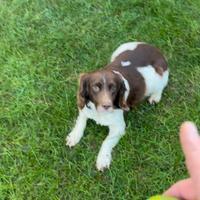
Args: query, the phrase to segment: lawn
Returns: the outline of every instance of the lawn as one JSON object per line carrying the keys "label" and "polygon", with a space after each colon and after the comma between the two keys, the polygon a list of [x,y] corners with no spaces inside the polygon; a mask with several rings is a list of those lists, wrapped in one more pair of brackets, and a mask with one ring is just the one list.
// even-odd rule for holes
{"label": "lawn", "polygon": [[[80,200],[90,199],[121,200],[142,200],[154,194],[161,193],[176,181],[188,176],[184,163],[184,158],[179,144],[178,131],[179,125],[185,120],[191,120],[200,125],[200,0],[194,0],[162,0],[150,0],[146,1],[138,0],[42,0],[0,0],[0,7],[0,200],[7,200]],[[170,80],[161,102],[155,106],[150,106],[146,101],[127,114],[126,119],[127,128],[126,134],[120,141],[113,153],[113,161],[110,169],[102,173],[98,172],[95,167],[96,157],[101,144],[107,133],[107,129],[89,121],[85,132],[85,136],[75,148],[71,149],[65,146],[65,137],[73,127],[77,114],[76,100],[77,82],[80,73],[100,68],[108,62],[111,54],[118,45],[128,41],[144,41],[159,47],[168,59],[170,70]]]}

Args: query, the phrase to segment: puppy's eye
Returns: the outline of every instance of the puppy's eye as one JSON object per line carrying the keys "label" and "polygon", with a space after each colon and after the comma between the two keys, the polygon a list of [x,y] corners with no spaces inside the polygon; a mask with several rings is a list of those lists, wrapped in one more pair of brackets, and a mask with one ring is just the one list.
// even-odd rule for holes
{"label": "puppy's eye", "polygon": [[112,84],[109,85],[109,89],[111,92],[115,92],[116,90],[116,86]]}
{"label": "puppy's eye", "polygon": [[93,85],[92,88],[94,92],[99,92],[100,90],[100,86],[98,85]]}

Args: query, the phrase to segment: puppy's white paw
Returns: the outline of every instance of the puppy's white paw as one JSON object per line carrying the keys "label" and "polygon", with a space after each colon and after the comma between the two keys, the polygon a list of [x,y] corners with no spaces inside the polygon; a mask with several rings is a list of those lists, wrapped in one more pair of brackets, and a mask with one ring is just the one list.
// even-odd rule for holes
{"label": "puppy's white paw", "polygon": [[105,169],[110,167],[110,165],[112,158],[110,153],[99,153],[98,157],[97,158],[96,166],[99,171],[104,171]]}
{"label": "puppy's white paw", "polygon": [[79,136],[81,135],[73,131],[66,137],[66,145],[70,147],[70,148],[74,146],[79,142],[81,137]]}
{"label": "puppy's white paw", "polygon": [[153,105],[157,102],[153,101],[155,100],[150,97],[148,100],[148,102],[152,105]]}
{"label": "puppy's white paw", "polygon": [[155,105],[153,104],[159,103],[159,102],[161,99],[161,94],[152,94],[154,95],[150,96],[148,100],[150,104]]}

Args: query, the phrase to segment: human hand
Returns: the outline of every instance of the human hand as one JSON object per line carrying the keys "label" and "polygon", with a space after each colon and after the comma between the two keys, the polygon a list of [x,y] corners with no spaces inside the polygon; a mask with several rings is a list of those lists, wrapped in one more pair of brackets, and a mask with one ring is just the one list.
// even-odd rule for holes
{"label": "human hand", "polygon": [[198,135],[198,131],[196,127],[193,123],[189,122],[185,122],[181,125],[180,130],[180,139],[182,147],[186,160],[186,164],[188,171],[190,175],[190,178],[183,180],[180,181],[171,186],[164,194],[164,195],[168,196],[172,196],[180,199],[191,200],[200,200],[200,136]]}

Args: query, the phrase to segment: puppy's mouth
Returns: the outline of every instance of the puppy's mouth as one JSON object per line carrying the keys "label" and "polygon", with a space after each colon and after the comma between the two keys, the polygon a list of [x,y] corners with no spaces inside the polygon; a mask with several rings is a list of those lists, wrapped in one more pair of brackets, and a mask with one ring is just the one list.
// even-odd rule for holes
{"label": "puppy's mouth", "polygon": [[102,113],[107,112],[113,112],[113,110],[114,110],[112,105],[98,105],[97,107],[97,111]]}

